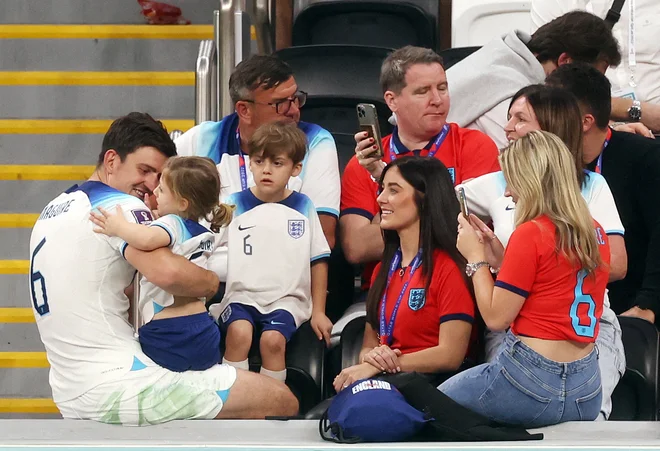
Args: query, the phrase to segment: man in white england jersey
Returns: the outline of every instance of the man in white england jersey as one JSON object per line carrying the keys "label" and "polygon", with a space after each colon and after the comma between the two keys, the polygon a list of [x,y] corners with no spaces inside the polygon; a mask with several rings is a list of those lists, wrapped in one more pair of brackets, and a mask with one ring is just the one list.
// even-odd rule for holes
{"label": "man in white england jersey", "polygon": [[319,340],[325,339],[328,345],[332,324],[325,314],[329,249],[314,205],[306,195],[286,189],[288,179],[300,171],[305,152],[305,136],[295,125],[278,122],[264,125],[257,130],[249,142],[250,166],[257,186],[230,196],[226,202],[236,206],[234,217],[228,228],[229,267],[226,293],[222,303],[213,305],[210,310],[227,332],[224,363],[243,369],[248,369],[248,355],[255,332],[259,338],[262,365],[260,373],[282,381],[286,380],[285,353],[286,344],[300,325],[311,318],[311,326]]}
{"label": "man in white england jersey", "polygon": [[[301,121],[301,110],[308,95],[299,89],[290,66],[275,56],[267,55],[255,55],[237,65],[229,81],[229,91],[235,111],[217,122],[205,122],[186,132],[175,141],[178,155],[208,157],[215,161],[222,181],[220,200],[224,202],[229,195],[246,189],[255,185],[255,181],[249,168],[248,141],[259,126],[276,121],[285,121],[296,123],[307,139],[307,150],[300,172],[288,180],[287,188],[305,194],[315,206],[328,244],[334,247],[340,200],[340,178],[336,145],[331,133],[318,125]],[[223,280],[226,269],[226,254],[215,252],[212,266]]]}
{"label": "man in white england jersey", "polygon": [[297,411],[297,400],[287,389],[259,375],[240,372],[226,365],[217,365],[203,372],[173,372],[158,366],[141,351],[128,318],[129,300],[125,294],[137,269],[154,284],[176,296],[205,297],[216,292],[219,281],[216,275],[163,248],[150,252],[142,252],[124,244],[122,240],[94,233],[89,212],[100,207],[111,209],[121,205],[127,220],[136,223],[149,223],[153,216],[142,200],[153,193],[168,157],[175,155],[175,148],[162,124],[145,114],[132,113],[113,122],[104,139],[96,170],[87,182],[69,189],[47,205],[34,226],[30,242],[31,259],[29,280],[32,304],[39,332],[51,367],[49,379],[55,402],[65,418],[89,419],[109,423],[132,425],[156,424],[176,419],[201,418],[262,418],[267,415],[291,415]]}

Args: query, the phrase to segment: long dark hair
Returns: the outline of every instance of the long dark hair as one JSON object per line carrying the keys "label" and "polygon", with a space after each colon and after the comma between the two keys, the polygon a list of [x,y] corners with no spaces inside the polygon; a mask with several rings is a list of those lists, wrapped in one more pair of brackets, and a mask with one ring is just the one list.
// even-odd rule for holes
{"label": "long dark hair", "polygon": [[[448,169],[442,162],[434,158],[410,156],[397,159],[385,166],[379,181],[381,190],[386,173],[395,166],[405,181],[415,188],[415,200],[420,222],[420,247],[422,251],[422,273],[426,278],[427,292],[434,269],[433,253],[437,250],[444,251],[463,272],[467,263],[456,247],[458,223],[457,219],[460,209]],[[392,230],[383,230],[383,234],[385,245],[380,269],[369,291],[366,302],[367,320],[376,331],[379,327],[379,304],[386,286],[389,267],[400,245],[398,233]]]}

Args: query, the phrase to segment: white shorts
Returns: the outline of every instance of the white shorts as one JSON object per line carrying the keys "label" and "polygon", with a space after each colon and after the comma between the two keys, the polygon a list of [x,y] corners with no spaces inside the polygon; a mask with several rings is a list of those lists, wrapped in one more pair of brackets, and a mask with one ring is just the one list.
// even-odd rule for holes
{"label": "white shorts", "polygon": [[148,366],[142,365],[141,369],[133,369],[120,380],[106,382],[90,390],[78,398],[56,404],[64,418],[81,419],[89,419],[105,423],[138,426],[164,423],[172,420],[191,419],[214,419],[222,408],[236,379],[236,369],[228,365],[216,365],[204,371],[173,372],[149,362]]}

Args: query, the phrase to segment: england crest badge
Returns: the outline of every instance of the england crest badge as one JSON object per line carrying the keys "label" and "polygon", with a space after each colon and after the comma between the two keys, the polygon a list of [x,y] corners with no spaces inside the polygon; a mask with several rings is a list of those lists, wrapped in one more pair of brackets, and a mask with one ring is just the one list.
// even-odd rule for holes
{"label": "england crest badge", "polygon": [[425,304],[425,289],[411,289],[409,294],[408,305],[411,310],[416,311],[421,309]]}
{"label": "england crest badge", "polygon": [[288,220],[288,233],[292,238],[297,239],[303,236],[305,231],[305,225],[304,220]]}

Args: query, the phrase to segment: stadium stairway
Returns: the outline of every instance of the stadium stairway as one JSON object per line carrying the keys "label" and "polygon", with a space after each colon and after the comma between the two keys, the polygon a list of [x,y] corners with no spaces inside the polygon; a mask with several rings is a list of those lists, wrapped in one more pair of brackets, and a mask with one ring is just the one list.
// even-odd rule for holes
{"label": "stadium stairway", "polygon": [[33,317],[29,292],[29,243],[30,229],[45,204],[68,187],[85,179],[90,175],[101,147],[101,140],[112,119],[132,111],[145,111],[163,121],[169,130],[186,130],[194,124],[194,69],[199,40],[212,38],[212,12],[218,3],[205,0],[168,0],[183,7],[184,16],[193,21],[193,25],[158,26],[145,25],[136,0],[49,0],[4,0],[0,16],[0,212],[0,418],[46,418],[59,416],[51,397],[48,381],[48,364]]}

